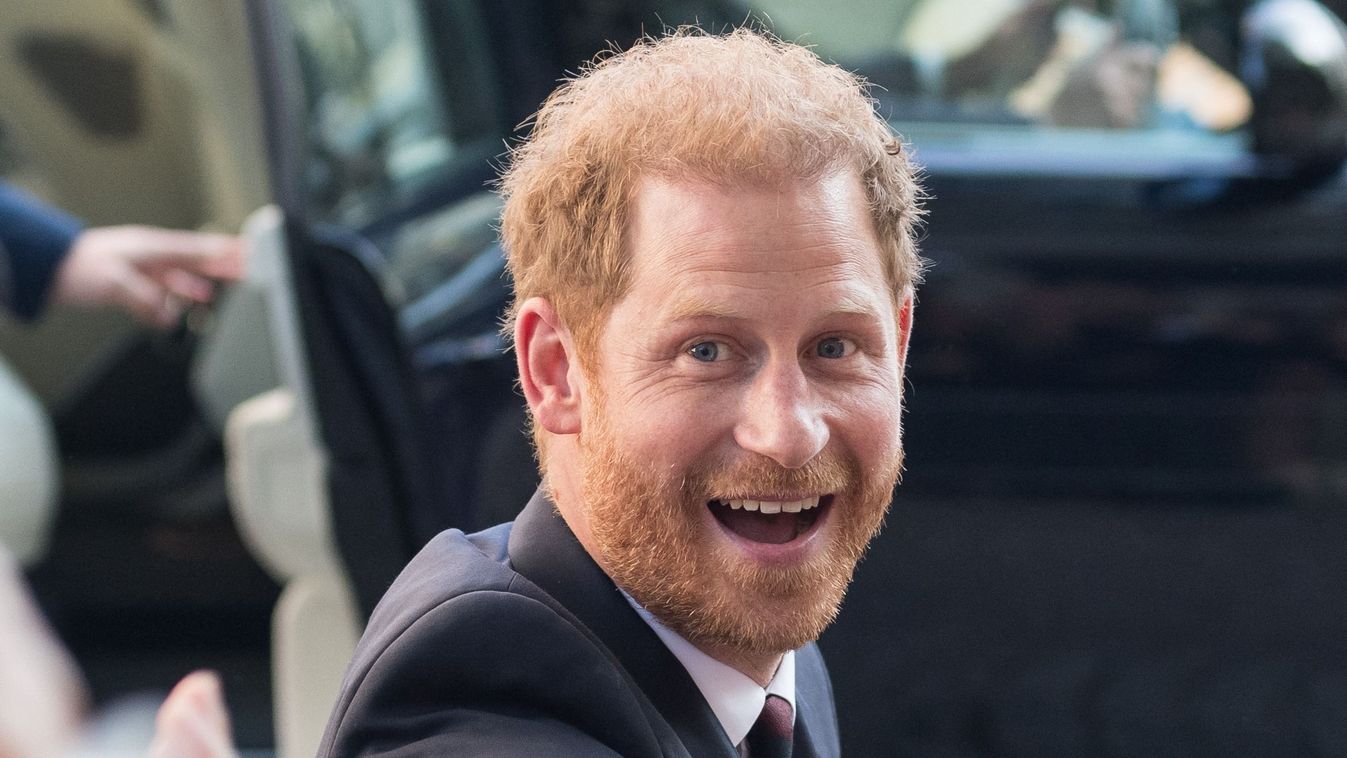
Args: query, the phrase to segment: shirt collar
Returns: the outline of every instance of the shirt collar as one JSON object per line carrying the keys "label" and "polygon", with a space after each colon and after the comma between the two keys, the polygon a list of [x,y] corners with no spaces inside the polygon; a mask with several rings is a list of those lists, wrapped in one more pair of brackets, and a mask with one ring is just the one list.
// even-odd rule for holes
{"label": "shirt collar", "polygon": [[791,704],[793,718],[795,710],[795,677],[794,650],[785,653],[772,680],[763,688],[748,676],[706,654],[675,632],[666,627],[624,591],[625,598],[685,668],[709,705],[732,743],[737,746],[744,740],[761,713],[768,694],[778,695]]}

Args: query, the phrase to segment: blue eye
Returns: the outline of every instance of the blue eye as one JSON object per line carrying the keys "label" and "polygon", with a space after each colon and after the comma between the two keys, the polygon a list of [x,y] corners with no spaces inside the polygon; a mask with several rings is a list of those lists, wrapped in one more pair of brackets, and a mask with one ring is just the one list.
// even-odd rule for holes
{"label": "blue eye", "polygon": [[712,362],[716,361],[720,354],[720,347],[717,342],[708,341],[698,343],[689,348],[687,352],[696,360],[703,362]]}
{"label": "blue eye", "polygon": [[824,338],[819,342],[816,349],[819,356],[825,358],[832,359],[836,359],[844,357],[849,353],[848,345],[846,341],[841,338],[836,337]]}

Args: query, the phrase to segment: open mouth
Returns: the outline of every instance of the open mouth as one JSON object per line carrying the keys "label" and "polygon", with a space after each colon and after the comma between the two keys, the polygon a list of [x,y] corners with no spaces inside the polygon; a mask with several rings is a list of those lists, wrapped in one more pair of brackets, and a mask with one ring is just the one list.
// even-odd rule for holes
{"label": "open mouth", "polygon": [[715,499],[708,502],[708,507],[716,519],[731,532],[750,542],[781,545],[791,542],[809,533],[820,520],[833,501],[831,494],[804,498],[797,500]]}

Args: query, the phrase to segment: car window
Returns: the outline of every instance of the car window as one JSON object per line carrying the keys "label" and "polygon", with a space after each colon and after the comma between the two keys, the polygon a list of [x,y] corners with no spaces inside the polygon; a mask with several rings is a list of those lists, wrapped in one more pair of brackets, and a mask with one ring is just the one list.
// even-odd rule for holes
{"label": "car window", "polygon": [[[461,66],[454,78],[443,75],[440,61],[452,58],[451,40],[435,39],[421,3],[399,0],[374,3],[351,0],[286,0],[295,31],[308,108],[309,150],[306,184],[314,217],[352,228],[362,228],[401,207],[454,166],[476,142],[497,134],[486,86],[462,86],[475,71]],[[456,97],[473,101],[455,111]]]}
{"label": "car window", "polygon": [[[1241,131],[1252,114],[1252,97],[1236,75],[1236,15],[1205,0],[843,0],[826,4],[802,0],[755,0],[735,5],[743,17],[755,17],[783,38],[811,45],[818,54],[868,78],[881,108],[931,169],[955,171],[1105,175],[1121,170],[1140,176],[1236,175],[1245,170],[1246,141]],[[680,3],[670,2],[661,18],[674,24],[697,19],[678,15]]]}

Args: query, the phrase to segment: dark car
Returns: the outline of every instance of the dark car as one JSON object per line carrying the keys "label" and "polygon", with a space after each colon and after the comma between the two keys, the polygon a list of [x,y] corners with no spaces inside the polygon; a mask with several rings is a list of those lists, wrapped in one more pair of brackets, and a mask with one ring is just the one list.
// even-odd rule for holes
{"label": "dark car", "polygon": [[[909,371],[906,472],[885,531],[861,567],[838,624],[824,635],[847,755],[1336,755],[1347,752],[1347,512],[1347,272],[1340,250],[1347,233],[1347,38],[1333,13],[1308,0],[1052,2],[611,2],[607,0],[252,0],[205,12],[192,3],[161,0],[133,5],[147,40],[177,50],[190,40],[255,86],[162,52],[151,70],[176,72],[201,105],[187,125],[240,135],[204,157],[195,205],[171,188],[185,215],[145,221],[240,224],[255,246],[250,273],[198,332],[131,339],[55,411],[68,479],[96,463],[115,473],[150,455],[164,466],[185,428],[204,435],[173,487],[68,489],[51,552],[32,578],[102,694],[171,681],[170,666],[205,657],[241,671],[233,691],[255,692],[275,589],[246,558],[222,510],[227,499],[246,544],[280,586],[270,644],[279,752],[310,754],[360,623],[406,560],[441,528],[474,529],[511,518],[537,484],[512,362],[496,332],[508,292],[489,183],[528,117],[559,79],[601,50],[683,22],[714,30],[756,22],[872,79],[876,101],[924,165],[929,214],[921,249],[932,265],[919,297]],[[31,54],[53,101],[72,85]],[[244,743],[266,745],[266,717],[242,718]],[[153,676],[128,676],[126,659],[160,661]],[[185,512],[187,480],[207,505]],[[113,588],[94,578],[140,571]]]}

